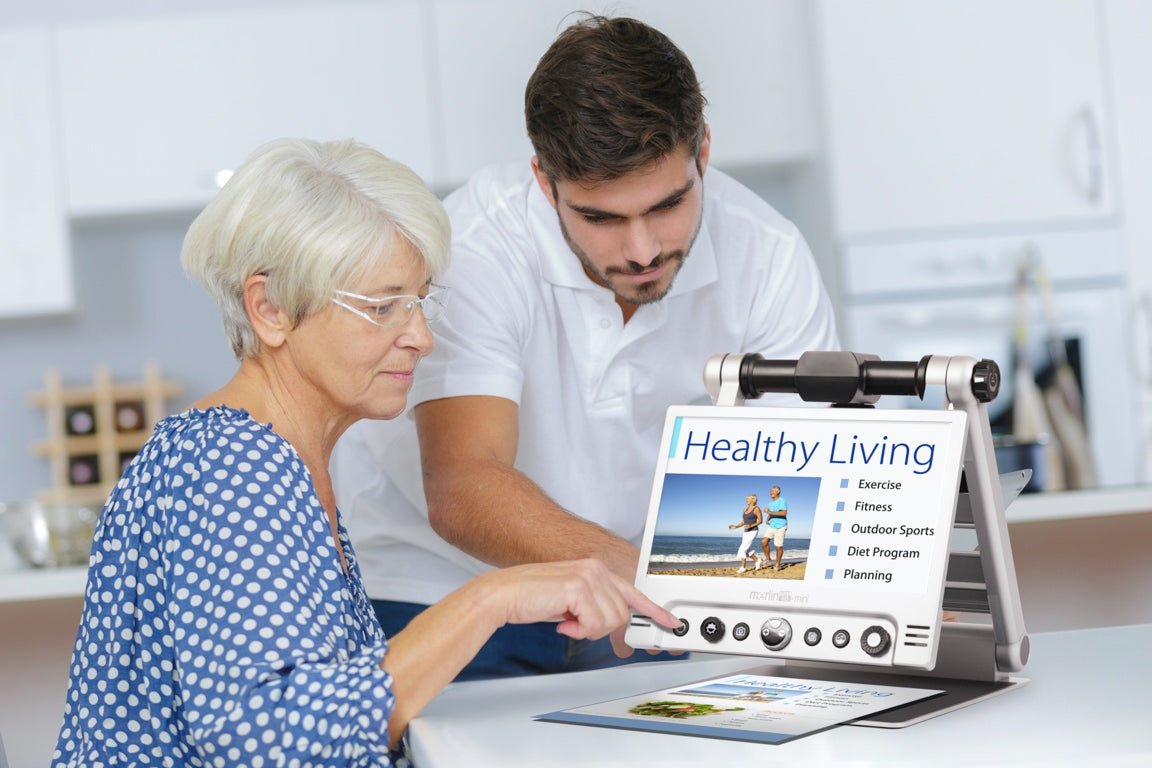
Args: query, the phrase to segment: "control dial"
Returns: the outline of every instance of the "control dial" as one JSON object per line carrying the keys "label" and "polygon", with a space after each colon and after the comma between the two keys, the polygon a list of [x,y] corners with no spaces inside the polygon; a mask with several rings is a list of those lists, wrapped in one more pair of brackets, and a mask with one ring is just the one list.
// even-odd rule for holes
{"label": "control dial", "polygon": [[888,632],[882,626],[874,625],[866,629],[862,634],[860,643],[863,650],[870,656],[881,656],[887,651],[891,643],[891,638]]}
{"label": "control dial", "polygon": [[700,627],[701,634],[708,642],[715,643],[722,639],[725,633],[725,625],[719,618],[713,617],[707,617],[702,623]]}
{"label": "control dial", "polygon": [[792,629],[788,621],[779,617],[773,617],[764,622],[760,631],[761,640],[767,649],[775,651],[780,650],[789,645],[792,635]]}
{"label": "control dial", "polygon": [[1000,387],[1000,371],[998,366],[992,359],[982,359],[973,366],[971,385],[973,394],[979,402],[986,403],[996,398]]}

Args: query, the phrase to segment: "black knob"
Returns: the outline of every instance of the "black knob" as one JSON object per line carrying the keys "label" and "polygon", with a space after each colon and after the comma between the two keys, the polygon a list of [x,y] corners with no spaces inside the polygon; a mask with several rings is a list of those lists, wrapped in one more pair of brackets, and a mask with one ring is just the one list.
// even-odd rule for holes
{"label": "black knob", "polygon": [[702,623],[700,629],[701,635],[708,641],[714,643],[719,641],[724,636],[725,630],[725,625],[719,618],[713,617],[708,617]]}
{"label": "black knob", "polygon": [[992,401],[997,396],[1000,386],[1000,370],[995,361],[988,359],[982,359],[974,365],[972,375],[972,392],[978,401],[986,403]]}
{"label": "black knob", "polygon": [[882,626],[874,625],[865,630],[861,637],[861,647],[869,656],[879,656],[884,654],[889,648],[891,641],[889,633]]}

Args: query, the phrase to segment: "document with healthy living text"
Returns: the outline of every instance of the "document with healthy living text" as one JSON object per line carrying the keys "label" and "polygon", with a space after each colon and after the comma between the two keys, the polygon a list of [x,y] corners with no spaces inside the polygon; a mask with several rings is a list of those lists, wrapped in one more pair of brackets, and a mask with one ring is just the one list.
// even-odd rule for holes
{"label": "document with healthy living text", "polygon": [[538,716],[539,720],[775,744],[785,742],[880,712],[945,693],[939,690],[738,674]]}

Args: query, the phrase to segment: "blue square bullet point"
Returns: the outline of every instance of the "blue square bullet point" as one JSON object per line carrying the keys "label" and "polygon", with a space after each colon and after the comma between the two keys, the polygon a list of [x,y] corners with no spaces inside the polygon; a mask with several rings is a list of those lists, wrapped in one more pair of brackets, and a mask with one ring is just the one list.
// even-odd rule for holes
{"label": "blue square bullet point", "polygon": [[833,578],[833,569],[827,569],[825,572],[825,579],[828,580]]}
{"label": "blue square bullet point", "polygon": [[836,511],[844,511],[845,507],[845,502],[841,501],[837,502],[836,509]]}
{"label": "blue square bullet point", "polygon": [[846,478],[840,480],[840,488],[847,488],[850,481]]}
{"label": "blue square bullet point", "polygon": [[829,556],[833,556],[833,557],[837,555],[838,548],[836,545],[832,545],[829,549]]}
{"label": "blue square bullet point", "polygon": [[832,530],[835,534],[841,532],[842,524],[840,523],[835,523]]}

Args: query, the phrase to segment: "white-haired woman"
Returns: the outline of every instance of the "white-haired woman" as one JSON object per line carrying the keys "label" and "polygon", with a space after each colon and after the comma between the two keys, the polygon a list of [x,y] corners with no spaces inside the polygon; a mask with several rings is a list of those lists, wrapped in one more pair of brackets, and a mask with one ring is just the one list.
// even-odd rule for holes
{"label": "white-haired woman", "polygon": [[416,365],[434,346],[428,325],[446,298],[432,280],[445,268],[450,228],[439,202],[409,169],[358,143],[280,140],[256,152],[192,224],[184,243],[182,262],[219,303],[239,368],[230,381],[183,412],[162,420],[109,497],[94,538],[85,601],[54,765],[388,765],[409,720],[459,671],[497,627],[559,618],[558,631],[576,637],[602,637],[627,622],[631,608],[674,627],[677,620],[594,561],[532,565],[486,573],[433,606],[396,637],[384,638],[364,590],[352,545],[341,522],[328,469],[332,447],[349,425],[362,418],[387,419],[402,413]]}

